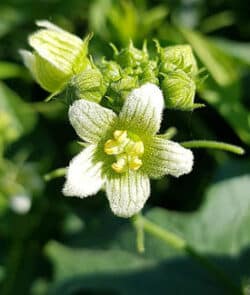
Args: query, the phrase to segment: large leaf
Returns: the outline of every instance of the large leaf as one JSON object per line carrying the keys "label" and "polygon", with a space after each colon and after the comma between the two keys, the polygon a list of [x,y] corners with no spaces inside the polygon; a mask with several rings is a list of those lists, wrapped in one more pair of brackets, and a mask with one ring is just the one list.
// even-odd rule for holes
{"label": "large leaf", "polygon": [[[215,283],[216,275],[208,272],[196,262],[192,261],[187,255],[176,250],[151,235],[146,234],[146,253],[142,256],[135,253],[134,231],[128,226],[120,224],[119,232],[107,229],[104,224],[109,221],[105,220],[100,227],[95,226],[92,233],[88,233],[88,228],[81,234],[86,241],[85,246],[91,247],[91,241],[88,245],[88,241],[95,235],[97,239],[94,248],[98,247],[102,249],[95,250],[87,248],[77,249],[63,246],[56,243],[51,243],[46,250],[54,264],[56,275],[56,285],[51,289],[52,294],[73,294],[77,291],[88,290],[110,290],[125,294],[132,294],[135,289],[140,294],[164,293],[175,294],[230,294],[219,283]],[[249,192],[250,182],[250,175],[246,174],[247,170],[237,172],[232,178],[228,179],[224,171],[225,177],[220,172],[216,182],[209,188],[205,196],[205,201],[200,209],[194,213],[183,213],[171,212],[158,208],[152,209],[147,213],[146,217],[163,228],[171,231],[184,238],[195,249],[220,266],[234,283],[240,285],[245,279],[250,277],[250,196]],[[98,235],[105,236],[109,231],[114,234],[109,236],[109,243],[104,239],[98,242]],[[145,283],[140,285],[141,280]]]}
{"label": "large leaf", "polygon": [[[51,242],[47,248],[48,255],[53,259],[55,270],[55,283],[48,294],[59,294],[63,295],[78,294],[94,294],[119,294],[197,294],[222,294],[222,289],[209,279],[200,267],[196,266],[189,258],[175,259],[160,263],[153,260],[144,258],[126,251],[118,250],[105,250],[71,249],[63,246],[55,242]],[[189,271],[192,267],[193,273]],[[180,279],[183,283],[180,285]],[[195,278],[191,278],[194,274]],[[205,285],[209,282],[208,286]]]}

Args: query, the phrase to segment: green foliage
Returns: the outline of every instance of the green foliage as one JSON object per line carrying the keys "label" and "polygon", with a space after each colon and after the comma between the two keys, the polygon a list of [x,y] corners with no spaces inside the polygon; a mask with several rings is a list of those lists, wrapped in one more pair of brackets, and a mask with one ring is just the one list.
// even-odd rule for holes
{"label": "green foliage", "polygon": [[[247,1],[150,1],[146,0],[124,1],[105,0],[85,1],[78,0],[30,1],[3,0],[0,5],[0,121],[0,293],[4,295],[21,294],[27,295],[58,294],[232,294],[238,288],[240,294],[249,294],[250,270],[250,215],[249,211],[250,163],[249,155],[250,135],[250,99],[248,86],[250,77],[250,25]],[[164,232],[170,232],[189,245],[195,252],[185,249],[179,250],[144,227],[145,253],[138,253],[136,247],[136,231],[132,222],[114,217],[109,211],[107,201],[101,191],[97,198],[79,199],[62,197],[63,179],[57,179],[65,174],[67,166],[70,158],[83,148],[72,141],[77,137],[67,120],[68,105],[75,99],[88,99],[119,112],[128,93],[146,82],[157,84],[163,90],[167,109],[164,115],[163,130],[175,125],[178,130],[176,140],[183,141],[200,139],[219,140],[243,146],[246,152],[241,161],[222,151],[194,150],[195,159],[193,173],[180,179],[166,178],[154,181],[144,217]],[[53,92],[49,103],[44,102],[48,94],[33,82],[33,78],[24,67],[19,52],[20,48],[28,48],[27,37],[35,31],[35,21],[48,19],[65,30],[80,37],[88,36],[84,49],[88,53],[86,65],[74,68],[67,79],[68,84],[62,93]],[[11,201],[14,196],[27,195],[31,201],[31,209],[22,215],[14,210]],[[49,70],[44,77],[49,84],[55,78]],[[90,31],[95,34],[88,45]],[[199,255],[205,258],[210,267],[201,259]],[[205,104],[204,109],[194,109]],[[59,61],[58,69],[63,70]],[[179,112],[185,110],[194,112]],[[47,66],[42,62],[41,67]]]}
{"label": "green foliage", "polygon": [[[225,290],[211,273],[206,272],[198,262],[193,262],[189,256],[177,251],[150,235],[146,235],[145,255],[140,255],[135,252],[134,233],[128,226],[119,228],[118,236],[112,237],[109,241],[109,246],[104,247],[103,240],[97,249],[80,248],[66,247],[55,242],[51,242],[46,248],[46,252],[54,264],[56,277],[55,282],[49,294],[72,294],[85,290],[107,290],[129,294],[139,291],[144,294],[167,292],[171,294],[177,290],[182,294],[184,289],[195,295],[201,292],[207,294],[224,294]],[[160,226],[177,234],[183,238],[192,246],[220,266],[235,283],[240,285],[249,275],[248,269],[249,261],[248,249],[250,238],[248,231],[250,220],[248,212],[250,201],[248,190],[250,183],[249,174],[218,181],[208,189],[202,206],[196,213],[185,213],[171,212],[158,208],[152,209],[146,214],[147,218]],[[95,228],[95,235],[99,235],[104,230],[109,231],[102,224]],[[92,239],[88,227],[84,232],[84,240]],[[189,274],[181,276],[187,269]],[[211,227],[211,219],[216,223]],[[197,272],[201,273],[197,282]],[[207,286],[207,281],[210,281],[210,287]]]}
{"label": "green foliage", "polygon": [[0,82],[0,107],[1,113],[0,122],[1,142],[2,140],[7,143],[11,142],[33,129],[36,123],[36,115],[30,106],[21,99],[17,94],[7,87],[4,83]]}

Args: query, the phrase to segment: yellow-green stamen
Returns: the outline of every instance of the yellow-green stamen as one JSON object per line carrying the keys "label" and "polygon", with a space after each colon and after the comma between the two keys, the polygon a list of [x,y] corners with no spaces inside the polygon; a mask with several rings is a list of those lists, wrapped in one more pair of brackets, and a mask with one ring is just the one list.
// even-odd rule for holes
{"label": "yellow-green stamen", "polygon": [[113,134],[113,139],[108,139],[104,145],[104,150],[106,154],[115,156],[116,160],[111,166],[114,171],[118,173],[123,173],[129,169],[134,170],[138,170],[142,165],[142,161],[140,158],[144,152],[144,145],[142,141],[134,135],[132,140],[130,135],[129,137],[127,130],[115,130]]}

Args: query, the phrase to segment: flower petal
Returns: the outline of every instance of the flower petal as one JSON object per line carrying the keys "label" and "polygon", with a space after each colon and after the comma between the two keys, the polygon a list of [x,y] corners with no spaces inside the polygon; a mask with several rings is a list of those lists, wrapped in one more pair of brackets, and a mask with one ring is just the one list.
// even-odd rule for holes
{"label": "flower petal", "polygon": [[34,33],[29,37],[29,43],[38,53],[42,57],[52,64],[58,69],[66,75],[70,75],[73,74],[73,70],[72,65],[75,59],[77,58],[81,51],[83,42],[80,38],[61,29],[53,24],[49,24],[47,21],[47,25],[42,22],[37,23],[41,25],[46,29],[41,29]]}
{"label": "flower petal", "polygon": [[120,114],[121,124],[126,126],[126,128],[130,129],[139,134],[155,134],[159,130],[162,117],[162,113],[164,105],[163,95],[160,89],[155,85],[151,83],[147,83],[139,88],[132,91],[128,96],[123,106],[122,110]]}
{"label": "flower petal", "polygon": [[116,114],[112,111],[99,105],[96,103],[87,101],[83,99],[75,101],[69,110],[69,118],[72,125],[76,131],[79,137],[88,142],[93,143],[98,142],[101,138],[113,124],[116,118]]}
{"label": "flower petal", "polygon": [[108,199],[112,210],[115,215],[122,217],[130,217],[139,212],[143,207],[150,194],[150,184],[148,176],[140,171],[129,171],[121,174],[115,173],[110,174],[107,180],[106,189]]}
{"label": "flower petal", "polygon": [[66,82],[67,78],[61,71],[61,70],[57,68],[46,60],[36,53],[32,53],[26,50],[20,50],[19,52],[21,55],[24,61],[25,65],[30,71],[33,77],[41,86],[43,88],[49,92],[53,92],[59,90],[63,85]]}
{"label": "flower petal", "polygon": [[100,189],[103,185],[104,181],[101,176],[102,162],[94,162],[94,154],[96,150],[96,145],[90,145],[75,157],[72,160],[69,165],[66,177],[66,182],[63,189],[63,194],[66,196],[77,196],[81,198],[96,194]]}
{"label": "flower petal", "polygon": [[25,50],[21,49],[20,51],[19,49],[19,52],[21,56],[23,59],[25,65],[29,70],[35,79],[36,77],[35,62],[35,58],[34,54],[27,50]]}
{"label": "flower petal", "polygon": [[158,178],[167,174],[177,177],[181,176],[181,175],[190,173],[192,169],[193,165],[193,153],[189,150],[183,147],[179,144],[175,142],[167,140],[157,137],[153,137],[152,141],[147,148],[144,155],[143,162],[144,165],[143,168],[148,175],[154,178]]}

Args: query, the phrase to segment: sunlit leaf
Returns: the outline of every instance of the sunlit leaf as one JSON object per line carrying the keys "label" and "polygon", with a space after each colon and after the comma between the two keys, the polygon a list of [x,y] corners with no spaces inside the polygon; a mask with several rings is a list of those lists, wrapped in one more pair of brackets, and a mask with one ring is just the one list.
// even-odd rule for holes
{"label": "sunlit leaf", "polygon": [[180,30],[182,34],[186,40],[193,48],[196,54],[201,61],[214,79],[219,85],[223,86],[227,85],[231,83],[236,79],[238,74],[236,65],[231,58],[227,55],[214,43],[208,38],[197,32],[181,28]]}

